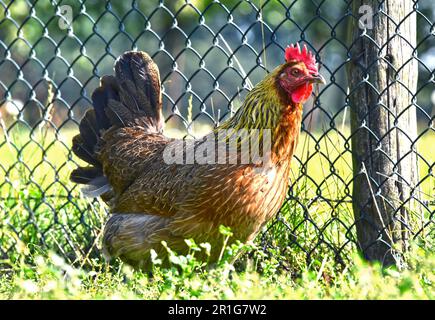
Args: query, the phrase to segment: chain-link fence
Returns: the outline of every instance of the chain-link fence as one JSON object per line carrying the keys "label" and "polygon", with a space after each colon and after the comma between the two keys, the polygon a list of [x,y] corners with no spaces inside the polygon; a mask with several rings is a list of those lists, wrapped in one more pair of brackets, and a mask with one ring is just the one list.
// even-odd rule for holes
{"label": "chain-link fence", "polygon": [[[170,136],[201,136],[233,114],[241,104],[247,92],[270,71],[283,61],[283,50],[291,42],[305,43],[315,52],[328,85],[316,89],[316,96],[305,105],[302,134],[292,166],[289,195],[277,217],[259,237],[259,243],[269,252],[277,251],[287,257],[282,263],[294,264],[300,255],[309,260],[331,253],[339,262],[345,261],[357,242],[352,203],[352,184],[356,175],[352,169],[351,139],[355,134],[350,127],[350,91],[345,69],[353,60],[347,32],[350,23],[361,18],[352,12],[353,1],[258,0],[252,1],[106,1],[26,1],[15,1],[0,1],[0,222],[0,254],[2,259],[12,259],[17,252],[50,248],[59,252],[72,262],[96,256],[102,226],[107,216],[104,206],[97,200],[90,201],[81,197],[79,187],[69,182],[68,175],[80,161],[70,152],[71,139],[85,110],[91,106],[90,96],[102,75],[111,74],[114,60],[125,51],[133,49],[147,51],[159,66],[163,85],[165,133]],[[411,147],[418,149],[419,179],[411,198],[419,198],[420,208],[407,227],[412,236],[433,241],[435,183],[432,172],[434,165],[433,146],[435,142],[432,107],[435,102],[434,73],[435,64],[434,5],[430,0],[413,2],[413,9],[403,18],[416,17],[417,40],[410,58],[418,63],[418,72],[408,76],[418,78],[416,90],[412,89],[412,107],[416,112],[417,131]],[[389,15],[383,9],[385,1],[375,1],[374,14]],[[370,37],[369,25],[361,29],[361,37]],[[367,85],[372,79],[361,79]],[[381,192],[380,188],[374,191],[377,197]],[[402,116],[395,114],[394,122]],[[410,201],[403,199],[402,206]]]}

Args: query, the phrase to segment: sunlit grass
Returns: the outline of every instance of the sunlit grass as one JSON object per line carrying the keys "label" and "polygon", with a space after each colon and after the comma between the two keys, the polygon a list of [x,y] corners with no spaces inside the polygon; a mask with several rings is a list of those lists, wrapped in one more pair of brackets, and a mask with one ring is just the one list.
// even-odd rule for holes
{"label": "sunlit grass", "polygon": [[[408,269],[400,271],[393,268],[383,269],[377,264],[371,265],[364,262],[355,254],[352,258],[355,264],[340,271],[334,269],[334,261],[326,257],[318,269],[303,267],[297,277],[285,272],[276,272],[273,261],[258,258],[252,259],[246,270],[237,272],[228,260],[236,245],[226,251],[227,255],[212,269],[204,268],[204,263],[196,259],[193,251],[187,256],[170,255],[174,265],[168,269],[161,269],[156,265],[151,276],[122,265],[111,267],[101,264],[88,271],[73,267],[58,256],[52,253],[34,256],[32,267],[20,260],[14,264],[14,272],[0,277],[0,299],[431,299],[435,298],[434,281],[435,255],[428,250],[413,248],[410,255]],[[261,274],[254,269],[254,262],[261,263],[265,271]]]}

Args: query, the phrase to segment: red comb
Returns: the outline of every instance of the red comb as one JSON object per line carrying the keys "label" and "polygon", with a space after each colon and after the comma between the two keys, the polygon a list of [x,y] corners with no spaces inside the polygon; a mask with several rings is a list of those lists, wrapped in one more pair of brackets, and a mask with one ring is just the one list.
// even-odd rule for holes
{"label": "red comb", "polygon": [[308,50],[306,44],[304,44],[303,49],[300,48],[299,43],[296,43],[296,45],[291,45],[286,48],[285,53],[285,58],[287,62],[300,61],[304,62],[308,70],[317,72],[318,71],[316,61],[314,56],[313,53]]}

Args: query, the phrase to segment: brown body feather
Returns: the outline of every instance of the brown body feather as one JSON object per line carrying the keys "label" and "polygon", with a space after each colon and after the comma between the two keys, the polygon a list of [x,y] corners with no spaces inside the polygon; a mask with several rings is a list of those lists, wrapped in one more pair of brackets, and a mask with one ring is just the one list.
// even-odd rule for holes
{"label": "brown body feather", "polygon": [[[151,248],[164,255],[161,240],[166,241],[169,247],[183,253],[188,249],[183,239],[192,238],[198,243],[207,242],[212,244],[212,261],[217,259],[223,239],[218,230],[220,225],[227,225],[235,233],[233,238],[243,241],[252,240],[264,224],[277,213],[286,195],[291,160],[297,144],[302,118],[302,104],[293,104],[276,82],[277,77],[286,65],[282,65],[270,74],[249,93],[244,104],[232,119],[215,129],[215,133],[225,129],[270,129],[272,133],[272,152],[271,163],[261,171],[256,164],[166,164],[162,156],[164,148],[175,141],[162,135],[162,126],[160,82],[157,67],[145,53],[126,53],[115,64],[116,77],[106,77],[94,95],[94,111],[87,113],[82,123],[79,136],[74,139],[73,152],[93,166],[78,169],[72,173],[72,181],[91,185],[100,176],[106,178],[111,189],[104,192],[103,198],[111,207],[111,216],[105,228],[103,242],[106,253],[110,256],[117,256],[136,267],[149,268]],[[196,149],[203,140],[198,139],[195,143]]]}

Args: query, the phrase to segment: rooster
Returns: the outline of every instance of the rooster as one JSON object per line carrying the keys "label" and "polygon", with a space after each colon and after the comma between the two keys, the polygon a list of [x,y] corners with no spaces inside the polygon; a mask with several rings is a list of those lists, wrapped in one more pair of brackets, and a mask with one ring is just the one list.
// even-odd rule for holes
{"label": "rooster", "polygon": [[[138,268],[149,269],[152,263],[150,252],[152,248],[165,261],[166,249],[163,242],[170,248],[180,253],[186,253],[188,249],[185,239],[194,239],[196,243],[211,243],[209,261],[218,260],[223,238],[219,231],[220,224],[230,227],[233,233],[232,239],[244,242],[253,240],[262,227],[279,211],[287,192],[291,160],[297,145],[301,127],[303,104],[310,97],[315,83],[326,83],[319,73],[314,56],[305,46],[301,49],[297,44],[286,47],[285,62],[277,67],[249,92],[243,104],[233,117],[214,129],[212,133],[215,137],[223,135],[224,149],[228,147],[230,135],[241,130],[247,130],[249,138],[255,132],[257,141],[263,148],[266,144],[264,132],[270,132],[270,150],[267,161],[247,163],[240,161],[243,156],[240,144],[243,139],[236,140],[235,156],[227,155],[223,162],[189,163],[168,163],[164,156],[169,146],[176,144],[184,146],[184,141],[163,136],[163,124],[161,86],[158,67],[146,52],[126,52],[115,61],[115,75],[102,77],[100,85],[92,94],[93,109],[88,110],[79,125],[79,134],[73,138],[72,150],[78,157],[87,162],[89,166],[76,168],[71,174],[71,181],[85,185],[83,192],[92,197],[100,196],[110,207],[111,215],[104,229],[103,242],[103,252],[106,257],[116,257]],[[191,140],[192,150],[182,147],[183,159],[204,146],[205,138]]]}

